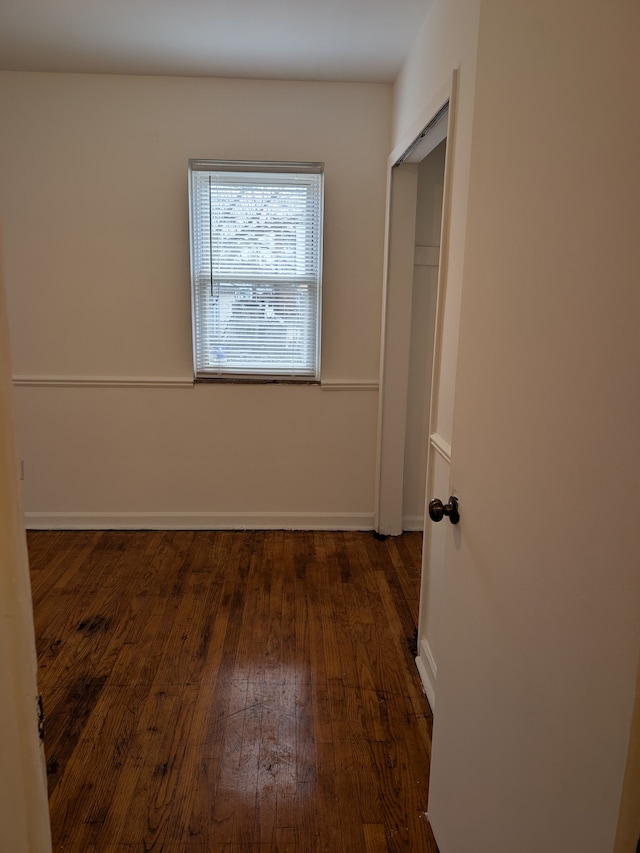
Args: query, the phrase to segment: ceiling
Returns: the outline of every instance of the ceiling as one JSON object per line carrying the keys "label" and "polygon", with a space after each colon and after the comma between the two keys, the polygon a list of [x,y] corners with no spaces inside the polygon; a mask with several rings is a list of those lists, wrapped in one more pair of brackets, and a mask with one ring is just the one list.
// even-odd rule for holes
{"label": "ceiling", "polygon": [[228,77],[334,81],[393,82],[431,0],[0,0],[0,70],[44,71]]}

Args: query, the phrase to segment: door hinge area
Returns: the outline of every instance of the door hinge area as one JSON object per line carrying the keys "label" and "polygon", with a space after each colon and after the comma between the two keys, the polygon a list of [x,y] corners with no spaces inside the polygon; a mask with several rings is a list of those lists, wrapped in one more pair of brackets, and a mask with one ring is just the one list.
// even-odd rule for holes
{"label": "door hinge area", "polygon": [[44,730],[44,715],[42,698],[41,694],[38,694],[36,699],[37,709],[38,734],[41,742],[44,742],[45,731]]}

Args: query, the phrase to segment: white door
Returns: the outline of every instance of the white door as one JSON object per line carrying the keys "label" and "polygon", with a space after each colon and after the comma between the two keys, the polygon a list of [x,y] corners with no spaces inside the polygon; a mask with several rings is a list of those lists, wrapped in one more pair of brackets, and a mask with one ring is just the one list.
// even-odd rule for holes
{"label": "white door", "polygon": [[[445,548],[449,525],[444,523],[432,524],[427,513],[429,498],[441,494],[443,503],[448,504],[450,494],[451,436],[453,417],[453,393],[455,378],[459,308],[459,294],[447,289],[448,258],[452,171],[450,160],[446,156],[441,163],[443,183],[439,198],[438,213],[440,234],[438,243],[440,247],[435,308],[434,350],[431,362],[432,374],[430,389],[431,394],[428,428],[425,517],[422,562],[422,575],[416,663],[431,706],[435,712],[436,700],[437,663],[440,644]],[[454,75],[448,97],[446,136],[446,150],[453,149],[455,141],[456,79]],[[440,150],[435,149],[428,156],[421,168]]]}
{"label": "white door", "polygon": [[[388,262],[386,287],[379,427],[379,457],[377,507],[377,529],[383,533],[397,534],[408,527],[406,509],[416,476],[422,479],[421,511],[424,515],[425,466],[428,496],[433,490],[448,491],[459,291],[447,291],[448,247],[452,170],[447,154],[455,140],[457,76],[454,72],[422,115],[421,132],[400,142],[389,158]],[[436,662],[440,619],[445,530],[425,527],[420,608],[416,662],[431,706],[435,708]],[[416,417],[416,409],[425,404],[416,391],[422,382],[429,411]],[[417,360],[422,362],[417,378],[411,370]],[[426,444],[426,466],[422,456]],[[422,428],[420,439],[414,433]]]}
{"label": "white door", "polygon": [[15,450],[14,416],[7,315],[0,252],[0,603],[0,799],[0,850],[15,853],[50,853],[51,847],[44,752],[38,736],[37,703],[37,666],[29,575],[23,518],[18,490],[18,468]]}
{"label": "white door", "polygon": [[481,11],[460,332],[451,438],[450,483],[435,476],[431,497],[459,496],[461,520],[457,528],[443,520],[444,551],[429,817],[442,853],[611,853],[614,845],[634,700],[640,635],[640,274],[639,234],[640,172],[638,157],[640,85],[640,7],[632,2],[528,3],[488,0]]}
{"label": "white door", "polygon": [[402,510],[402,530],[423,530],[424,522],[426,472],[435,323],[440,249],[443,185],[446,145],[444,139],[419,163],[417,176],[415,245],[409,343],[408,386],[404,454]]}
{"label": "white door", "polygon": [[424,529],[425,470],[427,465],[427,435],[432,388],[433,361],[439,279],[440,248],[446,144],[452,86],[451,81],[425,112],[421,132],[400,142],[389,158],[386,278],[385,285],[378,432],[378,466],[376,488],[376,529],[383,534],[399,535],[403,530]]}

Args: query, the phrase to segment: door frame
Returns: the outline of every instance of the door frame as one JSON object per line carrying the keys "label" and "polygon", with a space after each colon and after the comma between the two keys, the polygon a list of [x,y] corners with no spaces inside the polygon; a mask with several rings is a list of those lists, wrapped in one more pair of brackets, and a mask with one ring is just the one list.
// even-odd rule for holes
{"label": "door frame", "polygon": [[426,129],[448,104],[446,150],[443,192],[433,360],[431,381],[425,491],[424,539],[422,553],[420,603],[416,665],[431,707],[435,709],[437,665],[428,637],[429,625],[428,601],[432,591],[431,574],[432,557],[428,523],[427,504],[433,481],[436,457],[451,465],[451,446],[438,431],[438,404],[440,387],[441,355],[448,269],[452,187],[454,164],[458,75],[455,69],[388,157],[385,250],[385,271],[381,353],[375,517],[376,530],[382,534],[398,535],[402,532],[404,460],[408,387],[409,353],[418,172],[418,163],[428,156],[440,139],[430,148],[426,147],[416,164],[403,163],[407,153],[416,148]]}
{"label": "door frame", "polygon": [[[437,88],[435,96],[388,156],[385,227],[383,297],[379,386],[377,446],[377,464],[375,484],[375,530],[381,534],[398,535],[402,532],[402,504],[410,339],[418,167],[418,163],[403,163],[402,159],[420,140],[425,129],[448,103],[447,152],[445,167],[438,288],[432,381],[439,368],[438,353],[441,334],[448,254],[456,104],[458,81],[457,69]],[[432,409],[434,389],[432,384],[430,414],[435,415]],[[430,154],[428,149],[422,159]]]}

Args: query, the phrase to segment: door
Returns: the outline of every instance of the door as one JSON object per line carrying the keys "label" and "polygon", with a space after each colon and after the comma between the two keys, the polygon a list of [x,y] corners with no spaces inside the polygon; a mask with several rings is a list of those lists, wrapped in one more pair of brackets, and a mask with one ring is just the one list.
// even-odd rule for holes
{"label": "door", "polygon": [[[440,154],[443,185],[439,208],[440,252],[440,265],[436,272],[437,278],[436,296],[434,302],[435,320],[432,344],[430,398],[429,415],[427,421],[427,446],[426,483],[426,498],[434,494],[449,495],[451,453],[450,429],[452,421],[451,402],[448,391],[454,385],[455,369],[455,350],[457,342],[455,326],[445,335],[444,325],[445,309],[449,318],[457,314],[446,288],[449,209],[449,185],[451,178],[443,148],[439,146],[423,162],[421,169],[435,156]],[[431,707],[435,711],[436,701],[437,663],[442,603],[442,588],[446,527],[431,525],[425,514],[422,560],[422,574],[416,663]],[[453,119],[455,104],[451,101],[448,134],[453,143]]]}
{"label": "door", "polygon": [[446,143],[445,138],[418,164],[416,204],[415,247],[409,343],[408,387],[404,456],[402,530],[424,530],[425,491],[435,324],[437,309],[437,299]]}
{"label": "door", "polygon": [[459,496],[461,520],[456,528],[443,519],[443,567],[429,815],[441,853],[609,853],[613,850],[632,718],[640,635],[640,456],[638,199],[640,195],[637,143],[640,133],[639,112],[628,105],[640,103],[639,6],[627,3],[525,3],[490,0],[481,9],[460,328],[450,452],[450,476],[434,482],[431,497]]}
{"label": "door", "polygon": [[422,529],[424,521],[424,489],[429,408],[432,391],[434,343],[438,300],[441,227],[443,211],[443,190],[452,85],[450,81],[427,110],[421,132],[400,143],[389,157],[389,172],[383,325],[382,329],[376,489],[376,528],[380,533],[398,535],[405,529]]}
{"label": "door", "polygon": [[24,526],[18,491],[18,470],[15,448],[13,402],[5,295],[2,277],[2,258],[0,252],[0,603],[0,694],[0,826],[0,850],[15,853],[50,853],[51,848],[44,753],[38,736],[36,675],[37,669],[32,609]]}
{"label": "door", "polygon": [[[452,171],[447,152],[454,147],[457,76],[454,72],[426,109],[419,136],[402,141],[390,156],[387,275],[383,329],[382,370],[379,422],[379,459],[377,505],[377,529],[383,533],[400,534],[408,517],[403,511],[410,488],[409,469],[422,478],[422,512],[424,517],[425,467],[428,494],[435,490],[448,491],[453,394],[460,292],[447,289],[448,251]],[[423,545],[421,593],[416,663],[431,707],[435,708],[437,666],[436,661],[440,620],[445,530],[426,526]],[[429,407],[425,417],[415,416],[422,402],[416,399],[416,386],[423,381]],[[418,381],[412,374],[412,362],[422,360]],[[422,461],[423,441],[426,446],[426,466]],[[417,429],[425,430],[419,441],[414,435]],[[421,288],[420,300],[416,300],[416,288]]]}

